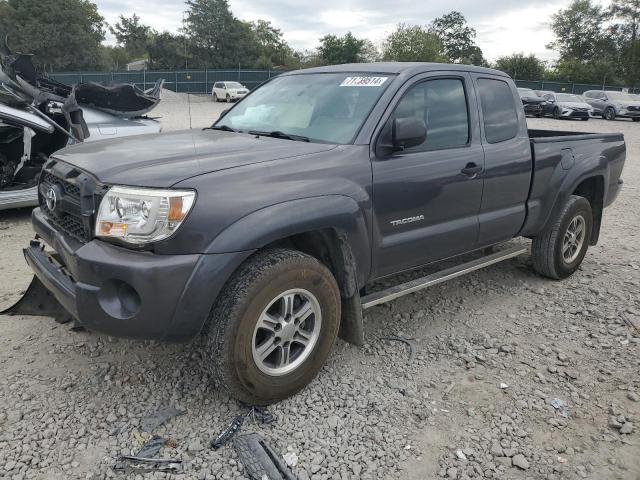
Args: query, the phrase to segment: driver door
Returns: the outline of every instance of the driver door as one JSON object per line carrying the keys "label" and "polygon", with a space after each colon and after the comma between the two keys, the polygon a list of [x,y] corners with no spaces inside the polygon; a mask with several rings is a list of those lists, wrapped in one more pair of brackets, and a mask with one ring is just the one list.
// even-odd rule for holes
{"label": "driver door", "polygon": [[414,117],[424,120],[427,127],[427,138],[421,145],[381,156],[378,148],[373,150],[372,164],[373,176],[373,198],[375,219],[373,260],[375,276],[380,277],[473,250],[477,243],[479,228],[478,215],[481,203],[483,184],[484,156],[480,136],[475,94],[470,78],[466,73],[456,72],[445,74],[439,72],[419,76],[408,84],[398,93],[393,111],[382,122],[383,127],[396,118]]}

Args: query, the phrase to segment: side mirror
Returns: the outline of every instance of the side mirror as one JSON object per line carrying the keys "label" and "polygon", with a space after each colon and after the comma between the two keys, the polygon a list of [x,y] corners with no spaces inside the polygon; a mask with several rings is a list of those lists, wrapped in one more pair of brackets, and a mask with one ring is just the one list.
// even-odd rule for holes
{"label": "side mirror", "polygon": [[427,137],[427,130],[425,122],[423,120],[413,117],[406,118],[398,118],[394,119],[392,127],[392,145],[394,150],[398,151],[417,146],[423,143]]}
{"label": "side mirror", "polygon": [[555,100],[551,98],[547,100],[547,102],[552,104],[555,103]]}

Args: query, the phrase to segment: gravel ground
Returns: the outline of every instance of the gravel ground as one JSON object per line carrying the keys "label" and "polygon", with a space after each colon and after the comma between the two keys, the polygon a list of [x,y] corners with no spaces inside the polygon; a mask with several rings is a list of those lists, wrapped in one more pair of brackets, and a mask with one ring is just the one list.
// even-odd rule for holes
{"label": "gravel ground", "polygon": [[[277,420],[267,426],[248,421],[243,431],[258,431],[293,464],[299,479],[433,479],[437,478],[564,479],[640,479],[640,335],[624,322],[625,318],[640,328],[639,186],[640,126],[627,121],[576,122],[530,119],[530,127],[625,133],[628,149],[624,189],[616,203],[606,211],[599,245],[591,248],[580,271],[564,282],[549,281],[533,274],[526,258],[510,261],[366,312],[366,346],[360,349],[338,341],[328,362],[316,380],[300,394],[270,408]],[[207,445],[243,408],[207,382],[196,345],[168,345],[112,339],[58,325],[50,319],[0,316],[0,478],[24,479],[173,478],[164,474],[126,475],[112,471],[115,457],[137,451],[152,434],[143,431],[143,418],[168,405],[186,412],[151,432],[170,440],[161,455],[185,460],[183,479],[243,478],[243,470],[231,446],[215,451]],[[26,210],[0,216],[0,299],[7,303],[25,288],[29,275],[19,252],[31,236]],[[163,117],[165,131],[188,126],[187,106],[178,99],[165,100],[154,113]],[[191,103],[193,127],[208,126],[225,106],[202,99]],[[384,339],[392,334],[414,339],[416,355],[409,365],[406,345]]]}

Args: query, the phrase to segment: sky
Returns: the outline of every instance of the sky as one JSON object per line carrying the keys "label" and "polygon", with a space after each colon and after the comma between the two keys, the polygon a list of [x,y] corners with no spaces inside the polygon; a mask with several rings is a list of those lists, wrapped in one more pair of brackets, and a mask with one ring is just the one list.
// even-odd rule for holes
{"label": "sky", "polygon": [[[435,18],[454,10],[461,12],[466,18],[469,24],[477,30],[477,43],[489,60],[514,53],[534,54],[545,60],[555,60],[557,53],[544,47],[553,39],[549,26],[552,14],[569,4],[571,0],[452,0],[444,2],[404,0],[230,0],[231,9],[235,16],[246,21],[261,19],[268,20],[283,31],[285,38],[294,49],[311,49],[317,46],[319,38],[327,34],[342,35],[349,31],[358,37],[368,38],[378,45],[399,23],[427,25]],[[144,23],[157,30],[168,30],[176,33],[181,26],[185,5],[182,1],[162,0],[94,0],[108,23],[115,23],[121,13],[128,17],[135,12]],[[106,42],[113,43],[114,39],[109,34]]]}

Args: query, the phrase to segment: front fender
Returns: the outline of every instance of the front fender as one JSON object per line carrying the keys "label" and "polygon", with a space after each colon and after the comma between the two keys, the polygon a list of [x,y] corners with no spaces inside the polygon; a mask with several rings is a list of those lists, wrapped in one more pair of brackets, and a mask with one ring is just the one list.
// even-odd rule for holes
{"label": "front fender", "polygon": [[253,212],[240,219],[221,232],[212,242],[205,253],[221,253],[243,251],[258,249],[277,241],[300,233],[332,228],[345,235],[355,261],[359,285],[363,285],[370,272],[371,266],[371,249],[369,239],[369,231],[363,211],[355,200],[350,197],[341,195],[328,195],[288,201],[272,205]]}

